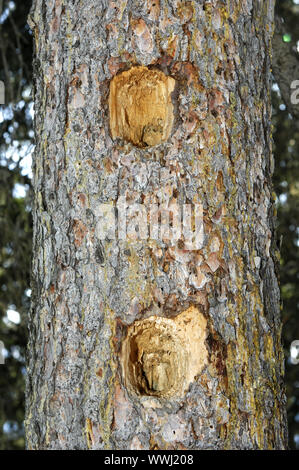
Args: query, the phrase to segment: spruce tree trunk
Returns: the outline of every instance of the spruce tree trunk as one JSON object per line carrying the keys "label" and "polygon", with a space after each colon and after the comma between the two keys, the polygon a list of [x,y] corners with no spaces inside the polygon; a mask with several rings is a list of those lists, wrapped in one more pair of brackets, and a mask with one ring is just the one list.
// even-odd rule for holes
{"label": "spruce tree trunk", "polygon": [[[30,327],[26,430],[28,449],[284,449],[287,442],[280,311],[276,248],[273,235],[274,197],[271,182],[273,163],[271,144],[271,41],[273,33],[274,0],[189,1],[167,0],[49,0],[35,0],[30,21],[35,37],[35,114],[36,148],[34,160],[34,238],[32,304]],[[114,231],[112,210],[123,197],[128,205],[137,202],[148,212],[152,203],[169,207],[174,203],[203,208],[203,238],[199,246],[189,247],[183,236],[175,242],[166,236],[162,239],[119,238],[120,229]],[[128,222],[134,235],[134,216],[129,212]],[[108,209],[106,216],[100,211],[104,203]]]}

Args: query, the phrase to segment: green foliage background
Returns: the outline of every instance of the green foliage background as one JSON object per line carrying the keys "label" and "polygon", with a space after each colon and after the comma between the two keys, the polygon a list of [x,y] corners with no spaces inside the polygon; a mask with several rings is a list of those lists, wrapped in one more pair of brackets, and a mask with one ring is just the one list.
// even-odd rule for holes
{"label": "green foliage background", "polygon": [[[26,21],[32,0],[0,0],[0,79],[6,84],[6,105],[0,106],[0,339],[5,345],[7,357],[4,365],[0,365],[0,450],[24,449],[24,432],[23,428],[24,404],[25,357],[27,330],[26,325],[30,299],[30,274],[32,229],[31,210],[31,181],[25,166],[26,154],[31,153],[33,142],[32,121],[30,111],[32,107],[32,96],[29,92],[32,88],[32,36]],[[289,360],[290,343],[299,337],[299,321],[298,317],[299,293],[299,123],[290,116],[280,96],[278,86],[273,89],[273,135],[276,166],[274,177],[274,186],[277,196],[277,208],[278,212],[277,235],[281,243],[281,267],[280,278],[282,297],[283,334],[286,358],[286,382],[288,401],[290,448],[299,448],[299,365],[292,365]],[[276,5],[277,13],[284,18],[288,35],[287,40],[295,48],[299,40],[299,0],[278,0]],[[21,323],[16,324],[7,320],[7,310],[14,310],[20,313]]]}
{"label": "green foliage background", "polygon": [[[32,225],[31,214],[31,181],[22,168],[33,142],[32,121],[29,113],[32,101],[32,39],[27,22],[27,17],[32,0],[20,0],[16,1],[0,0],[0,79],[5,83],[5,106],[0,106],[0,340],[4,343],[7,354],[5,365],[0,365],[0,450],[24,449],[24,431],[23,426],[24,406],[25,356],[27,336],[27,320],[29,301]],[[5,321],[8,308],[19,312],[21,320],[19,324]],[[25,197],[18,197],[17,189],[27,193]]]}
{"label": "green foliage background", "polygon": [[[286,384],[288,402],[287,406],[289,427],[289,448],[299,449],[299,365],[290,364],[290,346],[293,340],[299,340],[299,122],[290,116],[278,92],[273,91],[272,95],[273,111],[272,117],[274,146],[275,170],[273,178],[274,188],[278,199],[277,204],[278,215],[277,220],[277,236],[280,241],[281,264],[280,271],[280,281],[282,301],[283,337],[285,350]],[[277,0],[276,5],[277,14],[284,19],[286,31],[290,37],[286,39],[294,49],[298,49],[299,41],[299,1],[289,0]],[[299,80],[299,77],[294,77],[294,80]]]}

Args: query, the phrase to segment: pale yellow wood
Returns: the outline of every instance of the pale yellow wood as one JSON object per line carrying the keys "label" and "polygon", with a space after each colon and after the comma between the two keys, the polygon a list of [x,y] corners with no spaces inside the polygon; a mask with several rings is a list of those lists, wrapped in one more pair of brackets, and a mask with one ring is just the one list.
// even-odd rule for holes
{"label": "pale yellow wood", "polygon": [[151,70],[144,66],[136,66],[115,76],[112,80],[110,86],[109,106],[110,112],[110,129],[113,140],[118,137],[130,142],[139,147],[154,146],[166,141],[170,136],[173,124],[174,116],[171,95],[175,87],[175,80],[158,69]]}

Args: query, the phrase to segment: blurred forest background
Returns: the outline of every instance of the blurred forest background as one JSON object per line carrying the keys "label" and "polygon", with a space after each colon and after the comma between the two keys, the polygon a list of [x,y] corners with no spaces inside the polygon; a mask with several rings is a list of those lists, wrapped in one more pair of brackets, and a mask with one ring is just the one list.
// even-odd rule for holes
{"label": "blurred forest background", "polygon": [[[26,324],[30,300],[30,275],[32,230],[31,207],[31,158],[34,147],[34,135],[32,127],[33,110],[32,81],[32,34],[26,22],[32,0],[0,0],[0,79],[5,85],[5,105],[0,105],[0,339],[4,344],[5,365],[0,365],[0,450],[24,449],[24,387],[26,371],[25,364],[27,329]],[[298,270],[299,262],[299,119],[290,114],[283,101],[278,87],[273,76],[273,131],[275,162],[274,187],[277,197],[277,238],[281,248],[281,260],[280,281],[282,297],[283,334],[286,362],[286,383],[288,402],[289,430],[289,448],[299,449],[299,364],[294,364],[290,355],[291,342],[299,339],[299,274]],[[293,54],[297,54],[299,62],[299,0],[277,0],[277,13],[284,21],[284,31],[281,35],[281,41],[288,43]]]}

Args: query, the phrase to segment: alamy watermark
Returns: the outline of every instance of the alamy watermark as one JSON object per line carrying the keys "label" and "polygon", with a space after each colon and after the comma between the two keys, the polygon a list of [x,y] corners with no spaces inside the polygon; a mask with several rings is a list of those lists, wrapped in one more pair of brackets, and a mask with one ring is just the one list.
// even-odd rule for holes
{"label": "alamy watermark", "polygon": [[299,80],[294,80],[291,84],[291,89],[294,90],[291,94],[291,98],[290,99],[292,104],[295,105],[299,104]]}
{"label": "alamy watermark", "polygon": [[103,240],[108,239],[129,240],[133,241],[144,240],[158,240],[172,244],[176,244],[181,240],[184,244],[184,249],[191,250],[197,250],[202,248],[204,239],[203,208],[201,204],[181,204],[174,203],[168,204],[150,204],[146,205],[137,203],[128,203],[125,197],[121,196],[116,203],[112,202],[104,203],[100,204],[97,208],[96,215],[97,219],[96,234],[98,239]]}
{"label": "alamy watermark", "polygon": [[0,81],[0,105],[6,104],[5,103],[5,86],[3,81]]}
{"label": "alamy watermark", "polygon": [[4,353],[4,344],[1,340],[0,343],[0,365],[4,365],[5,364]]}

